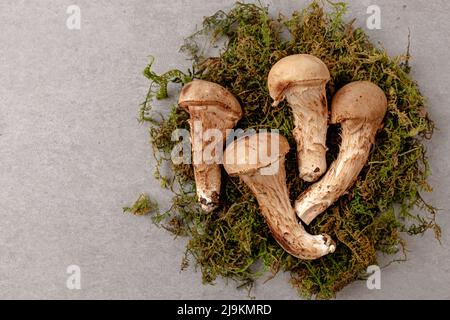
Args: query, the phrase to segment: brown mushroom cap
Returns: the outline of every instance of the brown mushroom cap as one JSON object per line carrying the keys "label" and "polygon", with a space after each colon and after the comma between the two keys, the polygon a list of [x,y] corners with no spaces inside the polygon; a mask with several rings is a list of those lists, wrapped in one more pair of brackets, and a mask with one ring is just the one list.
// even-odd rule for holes
{"label": "brown mushroom cap", "polygon": [[212,106],[218,106],[222,107],[229,112],[231,116],[240,119],[242,116],[242,110],[240,105],[236,98],[225,88],[218,84],[212,82],[201,80],[195,80],[183,86],[179,97],[178,104],[189,112],[189,107]]}
{"label": "brown mushroom cap", "polygon": [[330,74],[328,69],[324,62],[315,56],[307,54],[298,54],[285,57],[278,61],[271,69],[268,76],[268,81],[269,93],[273,100],[277,101],[281,100],[283,94],[286,89],[294,84],[307,83],[319,81],[320,82],[326,82],[330,80]]}
{"label": "brown mushroom cap", "polygon": [[[263,133],[254,134],[250,136],[244,136],[234,141],[225,149],[224,156],[224,167],[228,174],[233,176],[243,174],[248,174],[269,166],[287,154],[290,148],[288,142],[285,137],[276,133],[262,132]],[[272,151],[272,139],[278,139],[278,146]],[[262,154],[262,159],[258,156]]]}
{"label": "brown mushroom cap", "polygon": [[381,122],[383,119],[387,110],[387,99],[382,89],[373,83],[368,81],[356,81],[348,84],[341,88],[335,95],[332,100],[331,113],[331,123],[339,123],[346,120],[361,120],[367,122]]}

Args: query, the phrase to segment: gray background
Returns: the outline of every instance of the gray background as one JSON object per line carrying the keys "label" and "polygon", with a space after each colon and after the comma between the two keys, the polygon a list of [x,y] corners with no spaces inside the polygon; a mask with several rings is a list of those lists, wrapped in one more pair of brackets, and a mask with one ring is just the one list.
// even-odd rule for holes
{"label": "gray background", "polygon": [[[216,10],[230,8],[234,1],[151,1],[98,1],[2,0],[0,7],[0,298],[163,298],[182,299],[247,298],[246,291],[235,291],[235,285],[218,280],[214,286],[201,284],[201,274],[192,268],[180,273],[180,263],[186,239],[175,239],[165,231],[152,225],[148,217],[136,217],[122,214],[121,208],[134,200],[139,193],[147,192],[167,204],[171,195],[161,190],[152,176],[153,165],[146,127],[137,124],[137,108],[146,93],[148,82],[141,74],[150,53],[156,57],[156,69],[160,71],[176,67],[189,67],[189,62],[177,51],[184,37],[191,33],[204,16],[213,14]],[[435,241],[431,233],[422,237],[408,238],[409,261],[382,270],[382,290],[368,290],[362,281],[351,284],[338,295],[338,299],[355,299],[450,298],[450,261],[448,228],[450,224],[447,208],[450,204],[448,158],[450,154],[448,90],[450,83],[450,68],[448,51],[450,23],[448,19],[450,4],[447,0],[350,1],[350,14],[357,19],[356,25],[365,27],[367,5],[378,4],[382,11],[382,30],[367,31],[372,40],[381,42],[391,55],[404,53],[409,27],[412,35],[413,73],[429,103],[429,112],[439,128],[428,148],[433,171],[430,181],[435,191],[425,197],[441,209],[439,220],[444,232],[442,246]],[[289,276],[281,274],[271,281],[257,284],[253,294],[258,298],[297,299],[297,294],[287,283]],[[66,8],[72,4],[80,5],[82,15],[81,31],[71,31],[66,28]],[[80,265],[82,274],[82,290],[66,289],[66,267],[72,264]],[[271,6],[272,13],[281,10],[287,14],[307,1],[278,1]]]}

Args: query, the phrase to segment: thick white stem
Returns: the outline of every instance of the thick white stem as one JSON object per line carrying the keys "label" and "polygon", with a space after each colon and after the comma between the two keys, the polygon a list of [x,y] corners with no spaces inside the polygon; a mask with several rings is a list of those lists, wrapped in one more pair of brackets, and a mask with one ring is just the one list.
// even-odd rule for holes
{"label": "thick white stem", "polygon": [[[216,106],[202,106],[202,108],[198,107],[191,107],[189,124],[191,128],[190,132],[192,148],[194,173],[196,185],[196,191],[198,200],[202,208],[206,212],[211,212],[219,206],[221,183],[221,169],[220,164],[222,161],[221,157],[226,137],[227,130],[232,129],[235,125],[237,120],[226,113]],[[209,137],[205,132],[212,129],[216,131],[220,136],[215,136],[213,131]],[[205,152],[205,150],[213,151],[210,154]],[[221,154],[216,154],[216,149]]]}
{"label": "thick white stem", "polygon": [[272,175],[261,175],[258,171],[250,175],[242,175],[241,178],[249,187],[257,199],[263,216],[270,229],[273,236],[283,249],[292,255],[305,260],[316,259],[335,251],[335,244],[328,235],[312,235],[307,233],[297,218],[289,200],[286,182],[284,165],[280,163],[279,173]]}
{"label": "thick white stem", "polygon": [[327,165],[326,162],[326,140],[328,116],[327,101],[325,94],[325,83],[310,85],[296,85],[286,90],[285,96],[293,112],[295,128],[293,134],[297,144],[297,155],[300,177],[302,179],[309,182],[314,182],[325,173]]}
{"label": "thick white stem", "polygon": [[197,165],[194,165],[194,173],[196,184],[196,188],[197,198],[203,211],[210,212],[218,206],[220,198],[221,178],[221,170],[219,165],[215,164],[201,164]]}
{"label": "thick white stem", "polygon": [[318,182],[309,187],[295,202],[295,210],[297,215],[304,223],[309,224],[318,215],[324,211],[330,206],[350,188],[355,182],[360,172],[366,163],[368,159],[369,154],[378,126],[372,123],[361,123],[361,121],[347,120],[342,125],[342,140],[338,157],[332,164],[323,178]]}

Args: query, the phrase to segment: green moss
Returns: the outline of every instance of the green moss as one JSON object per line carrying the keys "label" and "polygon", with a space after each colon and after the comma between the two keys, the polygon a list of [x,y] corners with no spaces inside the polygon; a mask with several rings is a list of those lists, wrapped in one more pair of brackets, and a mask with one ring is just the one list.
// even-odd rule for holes
{"label": "green moss", "polygon": [[144,194],[141,194],[134,203],[131,207],[123,207],[123,212],[125,213],[129,213],[140,216],[146,215],[158,211],[158,204],[150,199],[148,195]]}
{"label": "green moss", "polygon": [[[432,228],[438,238],[441,232],[435,221],[435,209],[422,200],[420,193],[431,190],[426,181],[429,171],[423,140],[432,136],[433,125],[426,113],[424,99],[415,83],[409,75],[408,55],[391,59],[387,53],[373,45],[363,31],[342,20],[347,5],[341,3],[322,5],[314,2],[306,8],[287,17],[272,18],[268,13],[268,8],[258,5],[237,3],[229,12],[220,11],[204,20],[203,27],[186,41],[182,48],[192,59],[192,68],[185,73],[175,69],[160,76],[151,71],[152,63],[143,72],[152,82],[146,101],[141,106],[140,120],[151,123],[150,134],[157,161],[156,177],[162,181],[162,185],[175,193],[170,210],[153,216],[155,222],[164,226],[175,234],[189,236],[187,250],[203,274],[204,282],[209,283],[220,277],[231,278],[247,286],[268,270],[274,274],[281,270],[290,272],[293,284],[304,297],[330,298],[347,284],[361,277],[368,265],[377,263],[377,252],[392,254],[404,249],[405,244],[401,237],[402,232],[418,235]],[[186,83],[196,78],[212,81],[227,87],[240,101],[246,113],[237,126],[243,128],[275,128],[288,139],[292,148],[286,159],[287,177],[292,201],[308,186],[298,178],[293,135],[293,119],[289,109],[283,102],[277,107],[272,107],[266,84],[267,74],[274,63],[284,56],[296,53],[310,53],[322,59],[329,68],[332,78],[327,88],[329,99],[340,87],[353,80],[369,80],[379,85],[385,92],[389,101],[389,109],[383,129],[379,132],[368,163],[361,173],[354,187],[307,228],[312,234],[328,233],[337,241],[337,249],[335,253],[314,261],[303,261],[286,254],[272,238],[259,212],[258,204],[245,185],[238,180],[223,174],[222,206],[212,214],[203,213],[196,202],[192,167],[185,165],[177,166],[170,162],[170,151],[176,142],[171,141],[171,132],[177,128],[188,128],[186,112],[174,107],[166,118],[156,121],[158,115],[152,112],[152,99],[166,97],[168,83]],[[339,150],[339,127],[331,125],[328,136],[328,163],[332,162]],[[219,38],[225,40],[218,57],[206,57],[203,50],[205,41],[212,47]],[[171,172],[160,169],[168,162]],[[286,39],[281,36],[286,30],[290,34]],[[414,207],[422,209],[418,215]]]}

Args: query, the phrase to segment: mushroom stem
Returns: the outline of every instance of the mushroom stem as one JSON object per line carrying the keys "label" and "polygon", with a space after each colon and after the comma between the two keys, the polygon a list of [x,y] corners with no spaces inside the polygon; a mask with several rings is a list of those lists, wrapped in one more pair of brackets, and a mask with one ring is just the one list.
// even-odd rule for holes
{"label": "mushroom stem", "polygon": [[295,212],[290,203],[286,181],[284,165],[280,163],[280,169],[278,173],[273,175],[262,175],[258,172],[252,175],[242,175],[241,178],[250,189],[257,199],[262,214],[272,234],[281,247],[290,254],[301,259],[310,260],[319,258],[335,251],[335,245],[331,238],[327,235],[312,235],[306,232],[302,225],[298,221]]}
{"label": "mushroom stem", "polygon": [[286,90],[285,96],[293,112],[295,127],[293,131],[293,135],[297,144],[297,156],[300,178],[309,182],[316,181],[325,171],[327,166],[326,161],[326,153],[327,149],[326,144],[327,122],[328,116],[327,101],[325,95],[325,83],[321,82],[308,86],[293,86]]}
{"label": "mushroom stem", "polygon": [[[234,127],[236,120],[220,109],[213,105],[198,107],[195,112],[193,107],[189,107],[191,117],[189,121],[193,159],[194,177],[195,177],[197,197],[203,211],[209,212],[215,209],[218,205],[220,199],[221,181],[221,170],[222,154],[216,154],[215,151],[222,151],[227,135],[227,130]],[[205,128],[213,128],[220,133],[221,140],[212,137],[205,139]],[[211,153],[204,152],[209,149]],[[220,121],[216,120],[220,117]]]}
{"label": "mushroom stem", "polygon": [[195,164],[194,167],[194,176],[196,183],[196,191],[199,203],[204,211],[207,212],[214,210],[219,202],[221,183],[221,170],[219,165],[209,164]]}
{"label": "mushroom stem", "polygon": [[368,123],[363,123],[353,120],[349,120],[343,123],[341,132],[342,140],[338,157],[332,164],[325,175],[320,181],[313,185],[298,198],[295,204],[295,210],[298,216],[305,224],[309,225],[316,217],[330,206],[350,188],[355,182],[360,172],[368,160],[369,153],[376,133],[380,124]]}

